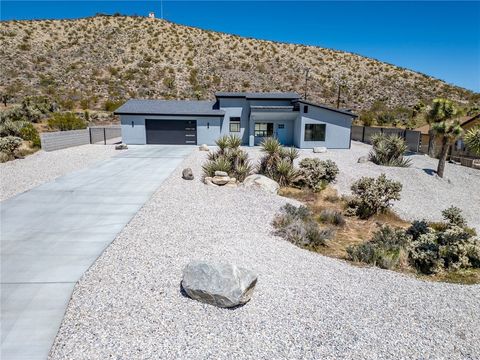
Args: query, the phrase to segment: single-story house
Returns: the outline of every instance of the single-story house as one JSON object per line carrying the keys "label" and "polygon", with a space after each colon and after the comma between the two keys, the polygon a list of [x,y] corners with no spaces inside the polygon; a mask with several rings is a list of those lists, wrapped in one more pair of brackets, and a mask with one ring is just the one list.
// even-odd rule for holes
{"label": "single-story house", "polygon": [[244,145],[254,146],[259,144],[266,137],[276,137],[282,144],[302,148],[311,148],[319,146],[330,148],[350,148],[350,143],[352,122],[356,115],[347,110],[337,109],[303,100],[297,93],[260,93],[238,92],[217,92],[215,101],[167,100],[129,100],[114,112],[120,116],[123,142],[129,144],[202,144],[213,145],[218,138],[223,135],[235,134],[242,138]]}

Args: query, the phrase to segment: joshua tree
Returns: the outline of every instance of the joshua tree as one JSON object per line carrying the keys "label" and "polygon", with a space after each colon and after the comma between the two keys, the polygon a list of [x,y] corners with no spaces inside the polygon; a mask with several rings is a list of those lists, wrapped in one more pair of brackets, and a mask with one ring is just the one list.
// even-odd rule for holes
{"label": "joshua tree", "polygon": [[450,146],[454,141],[460,137],[463,131],[458,121],[459,120],[445,120],[433,123],[432,128],[435,134],[441,136],[442,144],[438,165],[437,170],[437,175],[443,178],[444,171],[448,150]]}
{"label": "joshua tree", "polygon": [[480,155],[480,126],[477,127],[472,129],[467,132],[464,136],[464,140],[467,148],[474,153],[478,155]]}
{"label": "joshua tree", "polygon": [[[426,118],[430,126],[430,130],[433,130],[433,124],[450,120],[454,118],[457,114],[458,110],[454,103],[447,99],[438,98],[433,100],[432,106],[430,110],[427,114]],[[433,136],[430,136],[428,150],[429,148],[429,155],[432,156],[433,154]]]}

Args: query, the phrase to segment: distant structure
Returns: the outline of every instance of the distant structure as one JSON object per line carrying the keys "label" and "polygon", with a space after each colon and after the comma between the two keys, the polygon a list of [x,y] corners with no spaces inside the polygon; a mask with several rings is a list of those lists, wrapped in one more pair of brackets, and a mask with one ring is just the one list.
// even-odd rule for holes
{"label": "distant structure", "polygon": [[154,12],[149,12],[148,17],[148,18],[153,19],[155,19],[155,15]]}

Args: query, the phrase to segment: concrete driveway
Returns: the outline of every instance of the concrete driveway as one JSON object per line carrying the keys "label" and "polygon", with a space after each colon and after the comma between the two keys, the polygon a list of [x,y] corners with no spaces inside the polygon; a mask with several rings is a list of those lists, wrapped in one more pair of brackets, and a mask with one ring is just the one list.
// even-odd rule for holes
{"label": "concrete driveway", "polygon": [[62,320],[75,284],[160,185],[192,150],[192,146],[133,146],[129,150],[89,168],[69,174],[0,203],[1,211],[1,358],[5,360],[16,359],[46,359]]}

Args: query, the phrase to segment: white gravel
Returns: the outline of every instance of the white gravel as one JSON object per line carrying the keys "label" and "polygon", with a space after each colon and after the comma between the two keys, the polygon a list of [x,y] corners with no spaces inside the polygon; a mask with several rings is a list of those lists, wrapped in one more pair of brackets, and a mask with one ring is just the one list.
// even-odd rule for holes
{"label": "white gravel", "polygon": [[46,152],[41,150],[31,155],[24,158],[0,164],[0,201],[21,193],[73,171],[85,168],[96,162],[103,160],[115,155],[115,151],[114,146],[108,145],[84,145],[50,152]]}
{"label": "white gravel", "polygon": [[[368,155],[372,146],[353,141],[351,149],[329,149],[327,153],[314,153],[310,150],[300,150],[300,159],[306,157],[317,157],[321,159],[330,159],[336,162],[340,171],[335,187],[342,194],[350,194],[351,184],[363,176],[377,177],[384,172],[389,179],[400,181],[403,186],[400,201],[394,203],[393,209],[403,218],[407,220],[424,219],[431,221],[442,221],[441,211],[452,205],[459,207],[463,212],[470,226],[475,227],[480,234],[480,170],[447,163],[444,178],[439,178],[435,173],[439,161],[424,155],[412,155],[406,156],[412,160],[412,166],[405,168],[380,166],[370,162],[364,163],[357,163],[359,157]],[[257,159],[260,155],[259,147],[248,151],[253,159]]]}
{"label": "white gravel", "polygon": [[[480,359],[480,287],[426,282],[392,272],[373,268],[361,268],[298,248],[279,238],[272,236],[270,223],[273,216],[287,199],[251,190],[207,187],[200,182],[200,165],[206,154],[195,151],[163,184],[149,202],[143,207],[78,283],[50,355],[51,359],[371,359]],[[195,259],[232,262],[251,269],[260,276],[251,303],[234,310],[220,309],[182,297],[179,286],[183,266]],[[183,167],[191,167],[197,179],[193,181],[180,180]]]}

